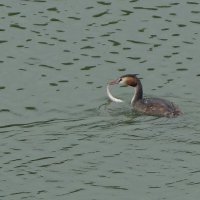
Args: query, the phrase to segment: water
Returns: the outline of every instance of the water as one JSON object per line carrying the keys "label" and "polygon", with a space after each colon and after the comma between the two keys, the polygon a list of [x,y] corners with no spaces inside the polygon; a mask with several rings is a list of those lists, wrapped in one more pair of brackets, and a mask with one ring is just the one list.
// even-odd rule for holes
{"label": "water", "polygon": [[[1,68],[0,90],[1,94],[0,125],[0,168],[1,172],[0,185],[0,199],[76,199],[99,200],[103,199],[152,200],[172,199],[181,200],[188,199],[195,200],[199,198],[200,178],[200,161],[199,156],[200,152],[199,81],[200,75],[199,62],[200,41],[199,37],[200,27],[200,3],[196,1],[160,1],[156,0],[142,1],[114,1],[70,0],[66,1],[44,0],[7,0],[0,3],[0,17],[1,21],[0,34],[0,60]],[[175,102],[184,112],[184,116],[171,119],[146,116],[137,116],[131,109],[129,103],[132,93],[131,88],[113,88],[113,94],[126,100],[124,104],[109,103],[106,94],[106,82],[127,73],[139,73],[143,84],[145,95],[163,97]]]}

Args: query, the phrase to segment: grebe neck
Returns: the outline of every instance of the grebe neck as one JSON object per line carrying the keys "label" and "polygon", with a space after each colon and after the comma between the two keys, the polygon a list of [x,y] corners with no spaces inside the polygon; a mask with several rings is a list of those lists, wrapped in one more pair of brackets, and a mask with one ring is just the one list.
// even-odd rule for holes
{"label": "grebe neck", "polygon": [[142,99],[143,97],[143,90],[142,85],[139,79],[138,78],[137,86],[134,87],[134,96],[133,96],[131,101],[131,105],[134,106],[134,105],[137,101]]}

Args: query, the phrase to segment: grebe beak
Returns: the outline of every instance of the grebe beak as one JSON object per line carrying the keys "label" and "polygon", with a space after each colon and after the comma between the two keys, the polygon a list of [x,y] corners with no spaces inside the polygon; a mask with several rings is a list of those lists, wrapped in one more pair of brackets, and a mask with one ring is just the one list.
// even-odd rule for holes
{"label": "grebe beak", "polygon": [[120,80],[121,79],[115,79],[117,80],[113,80],[108,83],[110,85],[112,85],[119,84]]}

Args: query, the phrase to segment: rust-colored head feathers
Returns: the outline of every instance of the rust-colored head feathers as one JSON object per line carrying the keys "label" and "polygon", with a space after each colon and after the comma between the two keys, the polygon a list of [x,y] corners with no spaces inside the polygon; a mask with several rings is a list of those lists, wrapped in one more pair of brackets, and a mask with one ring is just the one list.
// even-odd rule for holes
{"label": "rust-colored head feathers", "polygon": [[138,74],[127,74],[125,75],[124,75],[117,79],[109,82],[110,85],[119,84],[125,85],[128,86],[136,87],[140,82],[140,81],[137,77],[136,75]]}
{"label": "rust-colored head feathers", "polygon": [[140,81],[137,77],[136,75],[138,74],[126,74],[128,75],[124,75],[120,77],[120,80],[122,81],[118,82],[129,86],[136,87],[137,85]]}

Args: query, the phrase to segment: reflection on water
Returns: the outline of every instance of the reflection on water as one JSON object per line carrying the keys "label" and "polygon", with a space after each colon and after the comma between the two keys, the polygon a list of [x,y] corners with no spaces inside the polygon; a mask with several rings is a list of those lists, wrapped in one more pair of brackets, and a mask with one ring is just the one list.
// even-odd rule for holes
{"label": "reflection on water", "polygon": [[[199,161],[199,91],[199,33],[200,29],[199,10],[199,1],[183,1],[179,2],[169,1],[162,2],[157,0],[142,1],[134,0],[125,2],[101,1],[82,1],[24,0],[18,1],[8,0],[0,4],[1,12],[0,42],[1,50],[0,62],[1,70],[0,93],[1,91],[0,128],[1,185],[0,194],[1,199],[134,199],[190,199],[198,199],[200,178]],[[149,96],[153,95],[166,98],[178,104],[185,114],[180,117],[171,119],[137,115],[132,111],[129,103],[131,88],[115,90],[117,94],[125,99],[125,103],[121,104],[107,103],[105,87],[108,81],[127,73],[139,73],[143,83],[145,94]]]}

